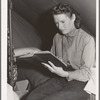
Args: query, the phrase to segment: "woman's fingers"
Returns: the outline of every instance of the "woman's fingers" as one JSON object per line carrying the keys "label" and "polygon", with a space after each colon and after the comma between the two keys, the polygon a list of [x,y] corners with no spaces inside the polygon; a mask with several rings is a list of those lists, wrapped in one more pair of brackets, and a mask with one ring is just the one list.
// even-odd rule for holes
{"label": "woman's fingers", "polygon": [[44,67],[48,68],[52,73],[53,71],[52,65],[51,67],[49,64],[48,64],[42,62],[42,65],[44,65]]}
{"label": "woman's fingers", "polygon": [[47,62],[52,66],[53,70],[54,69],[57,67],[50,61]]}

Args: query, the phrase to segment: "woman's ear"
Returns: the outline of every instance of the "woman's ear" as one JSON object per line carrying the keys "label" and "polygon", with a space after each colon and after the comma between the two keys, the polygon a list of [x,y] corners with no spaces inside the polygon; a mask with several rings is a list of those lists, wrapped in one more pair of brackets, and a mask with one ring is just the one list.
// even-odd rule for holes
{"label": "woman's ear", "polygon": [[72,14],[72,20],[75,21],[76,17],[76,15],[74,14]]}

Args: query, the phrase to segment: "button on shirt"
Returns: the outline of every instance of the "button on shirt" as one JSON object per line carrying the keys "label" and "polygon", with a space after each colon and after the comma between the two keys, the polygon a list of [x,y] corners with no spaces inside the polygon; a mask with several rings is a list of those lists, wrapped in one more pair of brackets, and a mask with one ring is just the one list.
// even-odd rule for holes
{"label": "button on shirt", "polygon": [[70,62],[71,66],[76,70],[74,71],[68,71],[69,73],[69,80],[76,79],[74,80],[83,81],[88,81],[90,79],[91,75],[90,67],[94,67],[95,61],[95,45],[94,38],[83,30],[81,29],[74,29],[73,31],[65,35],[62,35],[58,33],[56,34],[53,40],[53,44],[51,50],[52,53],[56,56],[60,58],[62,58],[62,59],[66,64],[67,66],[67,62]]}

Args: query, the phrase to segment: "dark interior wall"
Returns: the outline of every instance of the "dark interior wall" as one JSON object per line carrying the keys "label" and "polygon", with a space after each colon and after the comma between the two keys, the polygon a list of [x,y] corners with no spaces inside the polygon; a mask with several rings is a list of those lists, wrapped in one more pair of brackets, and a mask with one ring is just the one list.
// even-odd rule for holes
{"label": "dark interior wall", "polygon": [[80,14],[82,19],[82,23],[85,27],[86,28],[95,36],[96,32],[96,0],[69,0],[69,2]]}
{"label": "dark interior wall", "polygon": [[13,9],[18,12],[21,16],[25,17],[26,21],[27,20],[34,25],[36,25],[38,20],[37,20],[39,16],[57,3],[64,2],[69,2],[80,14],[82,18],[83,25],[93,34],[95,34],[96,26],[95,28],[96,24],[96,0],[12,0],[13,2]]}
{"label": "dark interior wall", "polygon": [[47,13],[45,13],[48,9],[52,7],[56,4],[62,2],[69,2],[80,14],[82,18],[82,23],[87,30],[90,31],[95,37],[96,31],[96,0],[12,0],[13,4],[13,10],[16,12],[23,18],[31,24],[34,26],[32,27],[39,31],[39,33],[42,38],[42,40],[47,49],[49,49],[49,48],[51,44],[52,38],[56,31],[54,27],[53,23],[52,23],[50,18],[48,14],[47,16]]}

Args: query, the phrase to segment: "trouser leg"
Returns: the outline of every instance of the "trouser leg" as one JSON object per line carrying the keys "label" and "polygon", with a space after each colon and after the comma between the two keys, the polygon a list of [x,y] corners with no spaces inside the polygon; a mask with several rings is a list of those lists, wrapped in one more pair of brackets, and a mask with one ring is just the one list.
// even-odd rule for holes
{"label": "trouser leg", "polygon": [[77,81],[71,81],[67,83],[63,89],[57,92],[42,99],[40,100],[88,100],[89,96],[90,95],[83,90],[86,83]]}
{"label": "trouser leg", "polygon": [[21,61],[17,63],[18,69],[18,81],[25,80],[27,79],[29,81],[31,89],[35,88],[35,87],[49,79],[50,76],[45,72],[48,70],[43,67],[44,66],[40,67],[42,66],[37,66],[33,64],[23,61]]}
{"label": "trouser leg", "polygon": [[67,82],[64,78],[58,77],[57,77],[55,78],[50,79],[36,88],[32,91],[26,99],[27,100],[40,100],[45,97],[57,92],[63,88],[66,82],[67,84]]}

